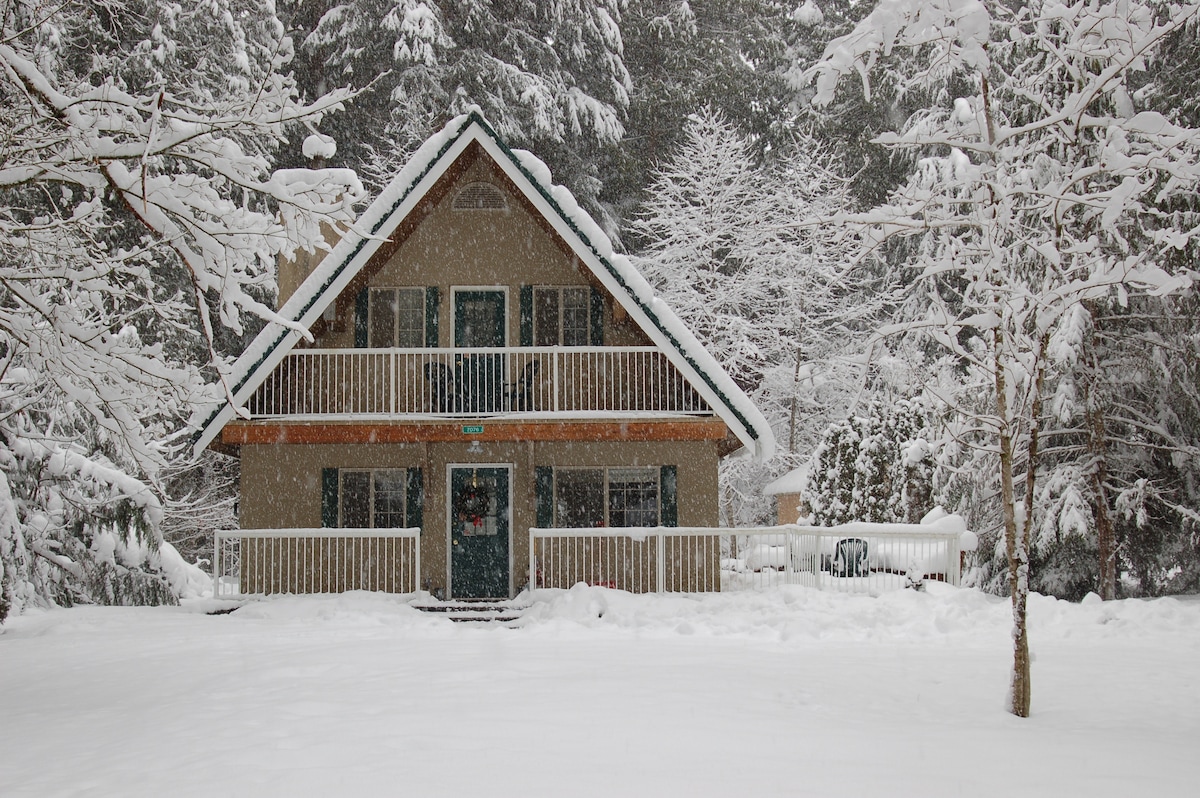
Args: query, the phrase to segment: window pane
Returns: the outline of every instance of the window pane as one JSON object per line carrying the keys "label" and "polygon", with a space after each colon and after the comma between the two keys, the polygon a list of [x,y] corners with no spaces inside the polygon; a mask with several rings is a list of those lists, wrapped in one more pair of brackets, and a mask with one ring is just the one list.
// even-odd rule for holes
{"label": "window pane", "polygon": [[396,311],[395,302],[395,291],[391,289],[370,289],[369,294],[369,346],[375,348],[394,346],[394,335]]}
{"label": "window pane", "polygon": [[403,347],[423,347],[425,343],[425,292],[423,288],[406,288],[397,290],[396,312],[397,320],[396,346]]}
{"label": "window pane", "polygon": [[553,346],[560,344],[559,333],[559,289],[534,289],[534,346]]}
{"label": "window pane", "polygon": [[603,471],[599,469],[555,469],[555,526],[563,528],[582,528],[604,526],[604,518]]}
{"label": "window pane", "polygon": [[658,469],[652,468],[612,468],[608,470],[608,487],[609,525],[616,527],[650,527],[659,525],[658,480],[659,476]]}
{"label": "window pane", "polygon": [[341,514],[340,527],[362,528],[370,527],[370,472],[364,471],[341,471]]}
{"label": "window pane", "polygon": [[590,315],[590,291],[586,288],[563,289],[562,342],[563,346],[585,346],[589,343]]}
{"label": "window pane", "polygon": [[405,526],[405,517],[404,506],[406,489],[405,472],[402,468],[373,471],[374,485],[374,516],[372,526],[378,528],[397,528]]}

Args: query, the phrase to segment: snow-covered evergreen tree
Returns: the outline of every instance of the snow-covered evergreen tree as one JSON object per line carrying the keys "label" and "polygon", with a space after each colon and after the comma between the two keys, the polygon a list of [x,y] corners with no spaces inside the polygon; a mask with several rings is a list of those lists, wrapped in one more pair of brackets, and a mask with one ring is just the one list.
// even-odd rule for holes
{"label": "snow-covered evergreen tree", "polygon": [[[829,231],[799,229],[796,220],[827,214],[847,201],[846,185],[832,170],[833,160],[810,140],[800,136],[763,163],[756,155],[752,139],[712,109],[704,109],[688,119],[684,144],[659,170],[631,232],[646,244],[637,259],[638,267],[769,418],[780,440],[789,440],[788,453],[775,469],[795,466],[814,448],[823,428],[842,413],[857,383],[852,356],[871,329],[885,293],[871,294],[873,276],[865,265],[851,268],[845,255],[851,244]],[[727,492],[723,505],[727,521],[758,522],[766,521],[760,486],[770,478],[762,468],[743,460],[727,461],[722,472]]]}
{"label": "snow-covered evergreen tree", "polygon": [[469,106],[478,106],[508,144],[535,150],[556,175],[597,218],[605,218],[598,199],[605,175],[600,172],[597,155],[621,141],[631,85],[622,57],[621,15],[625,3],[614,0],[353,0],[347,2],[282,0],[280,7],[300,43],[306,67],[298,76],[312,97],[344,84],[366,89],[346,115],[331,120],[322,130],[338,139],[342,163],[359,170],[372,184],[384,185],[420,143]]}
{"label": "snow-covered evergreen tree", "polygon": [[824,526],[860,521],[888,523],[918,523],[932,508],[934,467],[929,414],[918,402],[900,400],[886,403],[874,402],[827,428],[810,461],[810,475],[802,500],[812,509],[812,523]]}

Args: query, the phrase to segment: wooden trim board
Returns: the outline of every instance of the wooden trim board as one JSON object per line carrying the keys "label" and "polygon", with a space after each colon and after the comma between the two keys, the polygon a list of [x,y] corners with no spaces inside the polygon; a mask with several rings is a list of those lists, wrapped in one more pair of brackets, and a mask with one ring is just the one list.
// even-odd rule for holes
{"label": "wooden trim board", "polygon": [[[729,430],[722,420],[705,418],[662,421],[631,420],[627,421],[533,422],[506,422],[469,420],[452,423],[345,423],[297,422],[232,422],[225,426],[218,440],[227,447],[249,444],[345,444],[477,441],[674,441],[725,440]],[[463,433],[463,426],[483,427],[483,432]]]}

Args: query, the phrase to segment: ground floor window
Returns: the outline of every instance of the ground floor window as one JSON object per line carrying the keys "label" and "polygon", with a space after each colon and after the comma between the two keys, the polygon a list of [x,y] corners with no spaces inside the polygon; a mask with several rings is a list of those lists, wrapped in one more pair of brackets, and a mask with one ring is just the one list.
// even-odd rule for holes
{"label": "ground floor window", "polygon": [[376,469],[370,470],[342,469],[339,473],[340,480],[339,527],[376,528],[397,528],[405,526],[406,477],[404,469]]}
{"label": "ground floor window", "polygon": [[421,506],[423,502],[423,486],[420,468],[325,468],[322,477],[322,526],[349,528],[408,528],[421,526]]}
{"label": "ground floor window", "polygon": [[655,467],[608,467],[604,468],[554,468],[554,526],[562,528],[579,528],[609,526],[618,527],[653,527],[663,524],[662,503],[662,469]]}

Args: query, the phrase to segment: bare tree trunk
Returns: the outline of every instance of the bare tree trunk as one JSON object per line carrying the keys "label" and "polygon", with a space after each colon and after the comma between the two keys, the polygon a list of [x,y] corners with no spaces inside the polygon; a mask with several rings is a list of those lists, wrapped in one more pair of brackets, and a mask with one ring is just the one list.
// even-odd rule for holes
{"label": "bare tree trunk", "polygon": [[1116,543],[1115,530],[1109,510],[1109,501],[1107,491],[1107,438],[1103,402],[1099,391],[1100,375],[1095,342],[1096,308],[1090,303],[1084,303],[1092,319],[1092,330],[1087,352],[1087,391],[1085,409],[1085,421],[1088,437],[1088,450],[1092,460],[1092,477],[1094,496],[1094,508],[1098,542],[1098,558],[1099,562],[1098,587],[1101,598],[1106,601],[1116,599]]}
{"label": "bare tree trunk", "polygon": [[[1006,378],[1002,353],[1003,334],[997,326],[994,332],[993,363],[997,410],[1002,506],[1014,626],[1012,631],[1014,658],[1010,689],[1010,712],[1019,717],[1029,717],[1031,699],[1029,650],[1026,624],[1029,564],[1025,525],[1017,523],[1014,492],[1012,431],[1009,415]],[[1030,510],[1026,501],[1026,514]]]}
{"label": "bare tree trunk", "polygon": [[1106,468],[1105,435],[1103,415],[1097,411],[1089,421],[1090,445],[1099,448],[1093,475],[1098,543],[1099,571],[1099,587],[1100,595],[1103,600],[1114,600],[1116,596],[1116,543],[1115,530],[1108,508],[1108,499],[1106,486],[1107,472]]}
{"label": "bare tree trunk", "polygon": [[795,453],[796,422],[798,407],[798,387],[802,353],[802,345],[797,341],[795,357],[792,391],[790,406],[789,433],[788,453]]}

